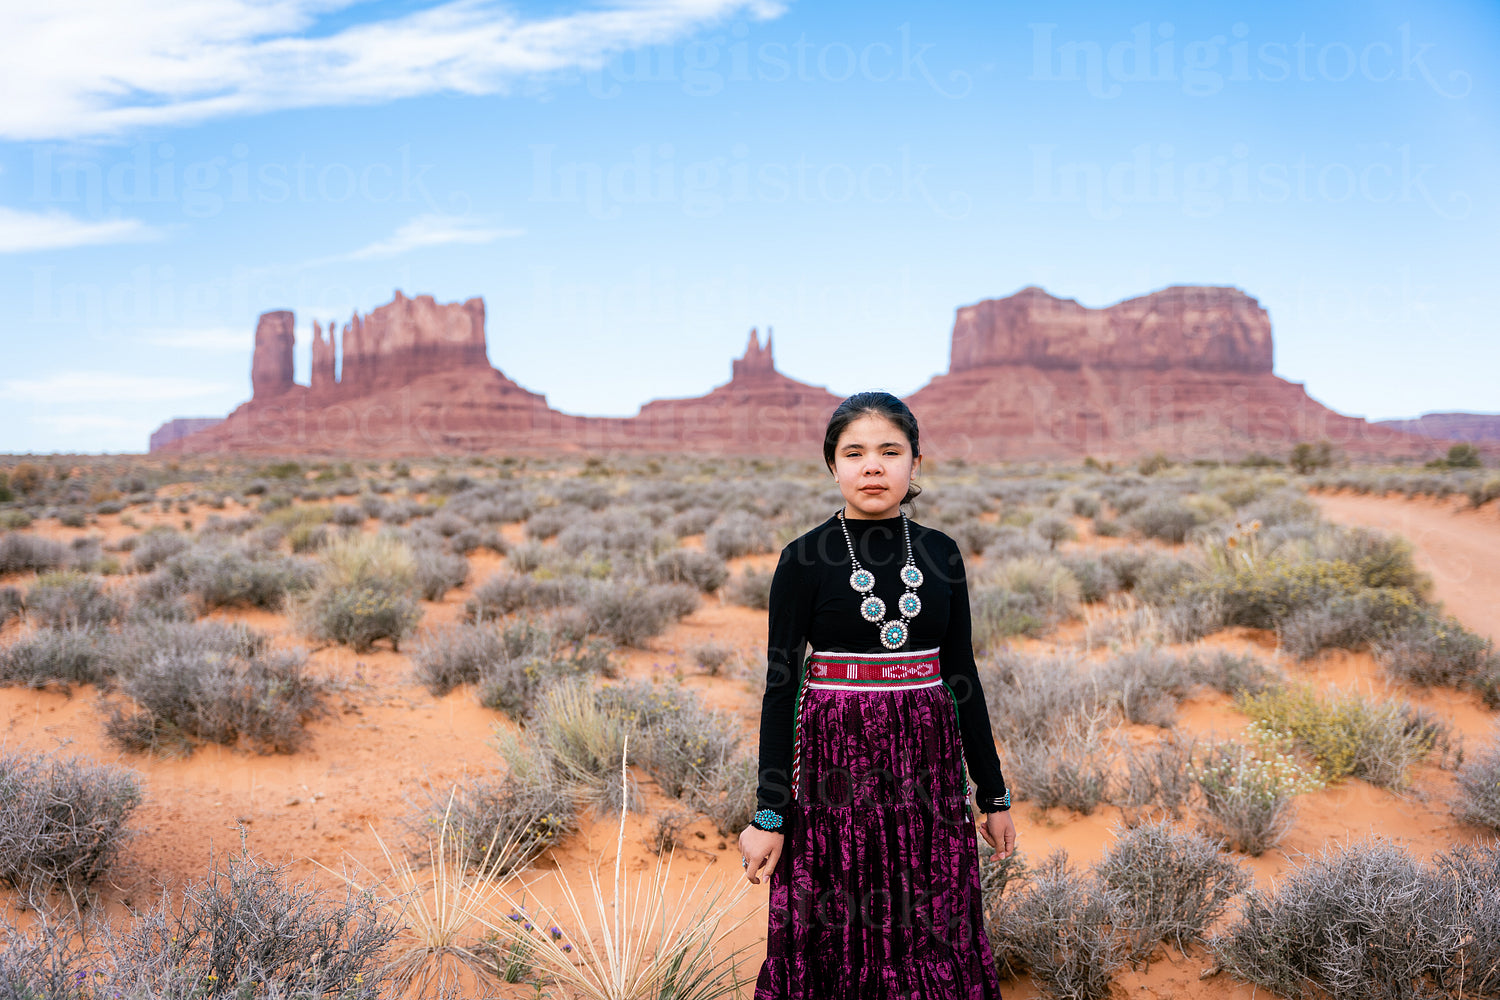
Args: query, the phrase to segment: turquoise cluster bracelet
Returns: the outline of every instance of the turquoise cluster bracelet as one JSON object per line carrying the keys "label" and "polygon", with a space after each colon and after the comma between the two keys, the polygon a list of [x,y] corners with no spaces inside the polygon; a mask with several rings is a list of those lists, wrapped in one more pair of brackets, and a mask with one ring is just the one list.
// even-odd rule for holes
{"label": "turquoise cluster bracelet", "polygon": [[1011,793],[1008,788],[1002,797],[990,801],[990,808],[985,808],[981,807],[981,811],[986,813],[991,812],[1008,810],[1011,806]]}
{"label": "turquoise cluster bracelet", "polygon": [[751,824],[762,830],[774,830],[782,826],[783,819],[781,815],[767,808],[762,808],[755,813]]}

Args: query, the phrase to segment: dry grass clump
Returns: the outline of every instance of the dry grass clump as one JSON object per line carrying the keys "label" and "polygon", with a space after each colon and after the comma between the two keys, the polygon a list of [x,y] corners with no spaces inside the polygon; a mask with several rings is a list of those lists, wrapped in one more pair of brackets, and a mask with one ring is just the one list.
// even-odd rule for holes
{"label": "dry grass clump", "polygon": [[[654,870],[634,877],[624,867],[624,812],[622,808],[611,882],[607,884],[599,867],[588,870],[589,894],[585,898],[561,868],[556,874],[565,902],[556,908],[533,903],[528,913],[524,902],[502,886],[498,892],[512,907],[517,919],[486,920],[486,925],[505,942],[523,949],[533,967],[552,977],[569,995],[585,1000],[640,1000],[673,997],[688,1000],[715,1000],[739,993],[749,981],[737,973],[743,948],[725,951],[726,940],[754,911],[735,919],[732,915],[748,891],[748,882],[740,880],[704,888],[705,870],[673,892],[671,874],[672,850],[659,853]],[[534,935],[533,926],[576,927],[576,934]],[[622,796],[628,797],[626,746],[622,746],[619,768]]]}
{"label": "dry grass clump", "polygon": [[1495,957],[1496,898],[1500,898],[1500,866],[1495,845],[1475,849],[1465,846],[1439,855],[1429,868],[1389,841],[1374,838],[1322,850],[1283,876],[1274,891],[1250,890],[1238,920],[1212,943],[1222,966],[1243,979],[1281,995],[1305,999],[1321,996],[1384,998],[1492,995],[1498,980],[1494,966],[1483,963]]}
{"label": "dry grass clump", "polygon": [[347,644],[358,653],[368,651],[379,639],[388,639],[398,651],[400,641],[416,627],[423,613],[415,595],[418,577],[414,553],[404,541],[388,534],[344,536],[331,541],[321,549],[319,574],[315,587],[293,607],[293,615],[303,632],[313,638]]}
{"label": "dry grass clump", "polygon": [[109,870],[132,833],[126,826],[142,797],[139,776],[125,769],[95,764],[80,757],[65,758],[42,754],[11,753],[0,756],[0,873],[0,882],[25,894],[62,888],[75,895],[86,892]]}

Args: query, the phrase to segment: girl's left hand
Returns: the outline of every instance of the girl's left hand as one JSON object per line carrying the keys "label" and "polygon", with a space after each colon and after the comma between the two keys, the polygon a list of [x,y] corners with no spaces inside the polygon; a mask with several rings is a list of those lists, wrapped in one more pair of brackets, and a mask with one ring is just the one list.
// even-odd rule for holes
{"label": "girl's left hand", "polygon": [[980,831],[985,840],[993,847],[1000,858],[1008,858],[1015,849],[1017,833],[1009,810],[1005,810],[983,814],[983,821],[980,826]]}

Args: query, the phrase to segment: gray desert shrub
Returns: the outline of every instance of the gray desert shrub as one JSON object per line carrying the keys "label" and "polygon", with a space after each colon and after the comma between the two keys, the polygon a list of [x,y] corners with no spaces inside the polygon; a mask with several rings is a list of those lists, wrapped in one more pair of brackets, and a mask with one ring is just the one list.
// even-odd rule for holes
{"label": "gray desert shrub", "polygon": [[992,729],[999,744],[1006,748],[1028,741],[1046,743],[1062,735],[1075,723],[1089,721],[1102,712],[1100,693],[1093,679],[1076,661],[1055,657],[1035,657],[1008,652],[982,660],[978,668]]}
{"label": "gray desert shrub", "polygon": [[1190,531],[1202,523],[1202,517],[1195,509],[1177,500],[1162,499],[1152,501],[1132,511],[1128,519],[1131,525],[1145,537],[1157,539],[1173,544],[1180,544],[1185,541]]}
{"label": "gray desert shrub", "polygon": [[105,639],[106,669],[110,676],[129,675],[163,653],[191,657],[206,661],[223,658],[250,658],[260,655],[270,647],[267,635],[242,624],[209,620],[192,622],[150,620],[128,623]]}
{"label": "gray desert shrub", "polygon": [[1118,708],[1125,719],[1132,723],[1169,728],[1175,724],[1177,705],[1190,695],[1196,683],[1191,671],[1181,658],[1169,653],[1146,646],[1116,656],[1097,671],[1098,687],[1104,697]]}
{"label": "gray desert shrub", "polygon": [[312,638],[345,644],[356,652],[368,652],[378,640],[390,640],[393,650],[399,651],[400,641],[418,625],[422,617],[422,610],[415,596],[406,589],[378,580],[372,579],[356,584],[330,586],[316,589],[300,609],[298,617],[305,633]]}
{"label": "gray desert shrub", "polygon": [[739,751],[711,762],[703,771],[702,779],[687,789],[686,798],[691,805],[710,819],[721,836],[735,836],[749,824],[755,810],[755,796],[759,781],[758,762],[755,756],[747,752]]}
{"label": "gray desert shrub", "polygon": [[1448,685],[1458,687],[1472,684],[1478,679],[1495,670],[1500,659],[1491,640],[1468,630],[1458,620],[1448,616],[1430,613],[1422,615],[1402,628],[1389,631],[1372,642],[1373,655],[1389,677],[1418,686]]}
{"label": "gray desert shrub", "polygon": [[1164,941],[1185,952],[1191,943],[1204,941],[1206,929],[1224,915],[1230,901],[1250,885],[1252,879],[1239,862],[1222,850],[1221,846],[1197,831],[1178,831],[1165,819],[1118,832],[1094,869],[1102,884],[1120,892],[1120,927],[1124,930],[1131,959],[1143,961]]}
{"label": "gray desert shrub", "polygon": [[1463,765],[1458,774],[1456,798],[1453,811],[1461,821],[1485,827],[1500,833],[1500,727],[1496,728],[1495,736],[1488,745]]}
{"label": "gray desert shrub", "polygon": [[618,645],[638,647],[647,639],[664,631],[671,623],[697,609],[700,600],[699,591],[694,587],[684,584],[654,584],[641,580],[628,579],[615,581],[596,581],[592,583],[581,603],[590,631],[606,636]]}
{"label": "gray desert shrub", "polygon": [[1169,817],[1174,820],[1181,819],[1194,794],[1193,763],[1196,747],[1195,740],[1171,734],[1146,745],[1129,746],[1124,751],[1125,771],[1116,788],[1115,804],[1119,806],[1128,825],[1136,825],[1152,817]]}
{"label": "gray desert shrub", "polygon": [[501,659],[504,653],[504,644],[499,628],[490,624],[454,624],[422,632],[411,647],[410,655],[417,680],[435,697],[442,697],[461,685],[476,683],[483,677],[487,668]]}
{"label": "gray desert shrub", "polygon": [[1094,535],[1100,537],[1118,537],[1124,533],[1124,529],[1118,521],[1101,515],[1095,515],[1091,522],[1091,530]]}
{"label": "gray desert shrub", "polygon": [[554,537],[571,523],[587,517],[590,508],[569,504],[562,504],[555,506],[542,508],[531,515],[526,521],[525,530],[526,537],[539,541]]}
{"label": "gray desert shrub", "polygon": [[139,777],[126,769],[93,763],[81,757],[66,758],[44,754],[9,753],[0,756],[0,833],[0,883],[23,891],[65,889],[75,893],[86,891],[105,875],[132,834],[127,823],[143,797]]}
{"label": "gray desert shrub", "polygon": [[231,1000],[252,996],[372,1000],[390,994],[392,946],[402,928],[397,917],[373,892],[356,890],[351,884],[342,891],[322,890],[310,882],[292,882],[287,869],[252,856],[246,851],[183,890],[180,902],[164,896],[156,906],[135,921],[117,940],[113,992],[129,996]]}
{"label": "gray desert shrub", "polygon": [[1033,520],[1029,526],[1030,530],[1048,543],[1054,551],[1061,542],[1075,540],[1078,532],[1066,518],[1050,513],[1043,513]]}
{"label": "gray desert shrub", "polygon": [[426,601],[440,601],[448,591],[463,584],[469,575],[469,561],[464,555],[427,548],[421,548],[414,551],[414,570],[417,593]]}
{"label": "gray desert shrub", "polygon": [[0,630],[11,621],[21,617],[24,612],[24,599],[19,588],[12,586],[0,586]]}
{"label": "gray desert shrub", "polygon": [[717,508],[705,506],[694,506],[682,510],[672,516],[667,523],[669,530],[679,538],[705,533],[721,513]]}
{"label": "gray desert shrub", "polygon": [[1115,927],[1123,900],[1121,892],[1109,888],[1092,875],[1071,870],[1065,852],[1058,851],[1037,868],[1008,884],[986,923],[998,967],[1008,978],[1027,973],[1046,996],[1063,1000],[1106,1000],[1111,994],[1114,976],[1127,958],[1126,943]]}
{"label": "gray desert shrub", "polygon": [[732,643],[710,639],[692,646],[686,652],[695,665],[711,676],[719,676],[738,659],[738,651]]}
{"label": "gray desert shrub", "polygon": [[94,625],[103,626],[119,620],[123,612],[121,602],[103,588],[97,577],[73,571],[43,573],[27,591],[25,602],[27,618],[41,627],[74,628]]}
{"label": "gray desert shrub", "polygon": [[[707,782],[710,772],[730,759],[740,745],[740,736],[732,721],[721,713],[705,708],[692,690],[684,688],[665,699],[650,687],[634,684],[616,686],[614,708],[638,723],[637,752],[639,761],[665,794],[679,800]],[[649,707],[640,705],[641,700],[651,702]]]}
{"label": "gray desert shrub", "polygon": [[1294,823],[1296,813],[1295,794],[1308,788],[1302,775],[1275,759],[1265,760],[1246,745],[1230,742],[1209,745],[1193,763],[1192,778],[1197,788],[1201,809],[1201,822],[1208,832],[1241,853],[1257,856],[1279,843]]}
{"label": "gray desert shrub", "polygon": [[1273,664],[1250,653],[1234,653],[1224,649],[1203,654],[1195,654],[1188,660],[1188,668],[1196,681],[1226,695],[1237,696],[1242,692],[1253,695],[1285,683],[1285,675]]}
{"label": "gray desert shrub", "polygon": [[260,753],[293,752],[306,741],[305,722],[326,712],[325,683],[307,674],[305,653],[299,650],[270,652],[248,657],[205,656],[200,652],[172,650],[160,652],[117,679],[118,688],[131,704],[114,704],[105,727],[107,737],[125,752],[186,755],[198,741],[245,746]]}
{"label": "gray desert shrub", "polygon": [[366,518],[371,515],[360,506],[349,504],[334,504],[330,512],[330,519],[333,524],[340,527],[358,527]]}
{"label": "gray desert shrub", "polygon": [[1472,995],[1486,997],[1500,996],[1500,839],[1492,839],[1486,843],[1457,845],[1437,855],[1433,861],[1439,875],[1451,887],[1455,898],[1457,917],[1467,934],[1460,951],[1457,978]]}
{"label": "gray desert shrub", "polygon": [[539,695],[554,682],[580,676],[613,676],[614,668],[609,658],[612,647],[604,640],[582,637],[570,638],[560,632],[543,634],[543,639],[533,646],[518,648],[509,636],[522,626],[518,623],[508,627],[503,634],[507,648],[504,655],[486,665],[480,679],[479,702],[486,707],[504,712],[518,722],[535,714]]}
{"label": "gray desert shrub", "polygon": [[470,622],[487,621],[522,610],[545,610],[572,604],[580,599],[586,588],[586,581],[572,577],[537,578],[529,575],[502,571],[494,574],[476,589],[472,597],[465,603],[464,618]]}
{"label": "gray desert shrub", "polygon": [[273,553],[253,553],[249,550],[224,546],[205,547],[199,546],[170,558],[152,575],[154,592],[160,595],[171,593],[192,595],[203,609],[244,606],[280,611],[288,595],[303,592],[311,586],[317,572],[312,562]]}
{"label": "gray desert shrub", "polygon": [[1453,886],[1434,869],[1426,868],[1400,848],[1382,839],[1368,839],[1338,847],[1329,847],[1283,874],[1273,891],[1253,889],[1246,894],[1240,916],[1213,944],[1221,965],[1236,976],[1274,993],[1298,999],[1325,996],[1392,1000],[1428,996],[1453,996],[1459,982],[1460,954],[1466,935]]}
{"label": "gray desert shrub", "polygon": [[726,594],[727,599],[732,603],[758,610],[767,610],[769,606],[771,584],[774,574],[772,570],[746,567],[732,579]]}
{"label": "gray desert shrub", "polygon": [[[943,519],[942,530],[952,538],[964,554],[971,557],[984,553],[987,559],[990,548],[994,546],[1004,529],[1000,526],[993,523],[979,520],[977,515],[952,519]],[[1043,540],[1020,529],[1011,529],[1019,534],[1023,534],[1039,543],[1039,550],[1045,551],[1048,547]]]}
{"label": "gray desert shrub", "polygon": [[1091,604],[1102,602],[1111,594],[1121,589],[1119,579],[1104,561],[1092,555],[1064,555],[1061,561],[1077,582],[1079,600],[1084,603]]}
{"label": "gray desert shrub", "polygon": [[173,529],[157,527],[135,537],[129,564],[130,570],[137,573],[151,572],[171,557],[192,547],[192,540],[185,535]]}
{"label": "gray desert shrub", "polygon": [[706,530],[704,538],[704,549],[725,560],[741,556],[771,552],[773,536],[766,522],[760,517],[747,511],[733,510],[722,515]]}
{"label": "gray desert shrub", "polygon": [[[977,548],[965,548],[966,555],[981,552],[987,564],[1028,557],[1042,557],[1050,554],[1051,546],[1043,539],[1026,528],[1010,524],[996,525],[983,524],[989,531]],[[978,542],[982,539],[974,538],[970,542]]]}
{"label": "gray desert shrub", "polygon": [[477,870],[503,877],[522,870],[548,848],[578,828],[576,804],[568,789],[544,766],[511,771],[501,776],[481,779],[455,789],[451,802],[430,798],[423,816],[425,822],[414,826],[424,834],[440,821],[446,811],[450,830],[468,865]]}
{"label": "gray desert shrub", "polygon": [[19,637],[8,646],[0,649],[0,684],[40,688],[56,684],[66,689],[75,684],[101,684],[109,675],[109,665],[104,651],[105,631],[95,626],[80,627],[44,628]]}
{"label": "gray desert shrub", "polygon": [[723,560],[709,552],[694,549],[674,548],[658,556],[651,565],[650,577],[657,583],[687,583],[706,593],[714,593],[728,580],[729,572]]}
{"label": "gray desert shrub", "polygon": [[1049,740],[1031,739],[1005,745],[1007,757],[1014,772],[1025,777],[1015,781],[1015,798],[1032,802],[1041,808],[1063,807],[1087,815],[1112,798],[1114,783],[1112,755],[1094,727],[1074,722]]}

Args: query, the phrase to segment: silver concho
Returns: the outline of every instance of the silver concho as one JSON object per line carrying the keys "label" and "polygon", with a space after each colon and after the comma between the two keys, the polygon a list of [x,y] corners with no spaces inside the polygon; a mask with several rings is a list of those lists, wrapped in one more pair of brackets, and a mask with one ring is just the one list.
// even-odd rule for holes
{"label": "silver concho", "polygon": [[898,601],[898,609],[903,617],[908,618],[914,617],[921,611],[921,602],[919,597],[914,593],[908,592],[901,597]]}
{"label": "silver concho", "polygon": [[915,588],[921,585],[923,581],[923,576],[919,568],[914,565],[907,564],[900,570],[900,579],[908,587]]}
{"label": "silver concho", "polygon": [[892,649],[896,649],[905,643],[907,638],[907,628],[904,622],[892,620],[886,623],[881,629],[879,634],[880,640],[885,647]]}
{"label": "silver concho", "polygon": [[872,594],[861,603],[860,610],[862,617],[871,622],[879,622],[885,615],[885,606],[883,600]]}
{"label": "silver concho", "polygon": [[875,582],[873,575],[869,570],[861,568],[854,571],[849,578],[851,588],[860,593],[868,593],[873,589]]}

